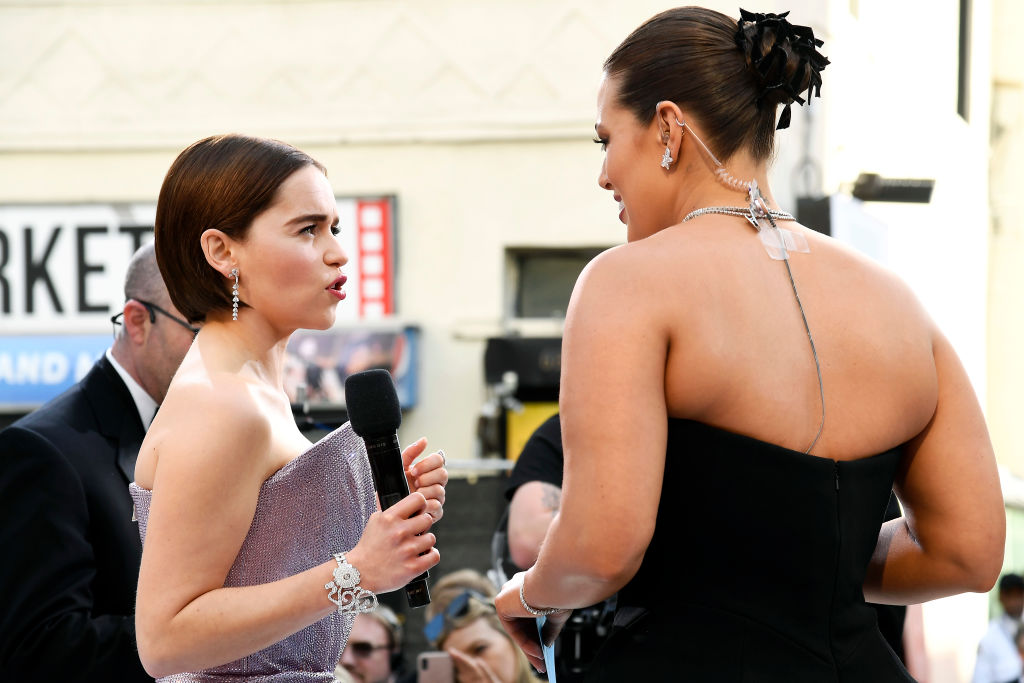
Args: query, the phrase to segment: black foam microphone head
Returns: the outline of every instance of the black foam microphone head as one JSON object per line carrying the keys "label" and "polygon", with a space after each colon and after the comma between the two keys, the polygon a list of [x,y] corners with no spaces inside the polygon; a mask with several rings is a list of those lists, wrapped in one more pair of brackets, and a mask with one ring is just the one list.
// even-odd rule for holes
{"label": "black foam microphone head", "polygon": [[351,425],[356,434],[363,438],[368,438],[393,435],[401,424],[401,411],[394,383],[391,374],[381,368],[354,373],[345,380],[346,407]]}

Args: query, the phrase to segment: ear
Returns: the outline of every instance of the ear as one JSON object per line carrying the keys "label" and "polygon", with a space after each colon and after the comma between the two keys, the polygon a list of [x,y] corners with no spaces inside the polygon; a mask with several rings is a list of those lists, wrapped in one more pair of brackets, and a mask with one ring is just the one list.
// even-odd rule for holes
{"label": "ear", "polygon": [[220,230],[211,228],[204,231],[200,238],[202,248],[207,261],[211,266],[225,277],[229,277],[231,270],[237,266],[237,254],[233,253],[237,250],[237,243],[230,237]]}
{"label": "ear", "polygon": [[123,310],[123,320],[124,332],[131,340],[135,344],[140,346],[144,344],[148,336],[152,322],[147,308],[136,300],[130,300],[125,303]]}
{"label": "ear", "polygon": [[656,106],[654,121],[660,145],[668,146],[674,158],[678,159],[685,128],[681,123],[686,123],[682,110],[673,102],[665,100],[660,102]]}

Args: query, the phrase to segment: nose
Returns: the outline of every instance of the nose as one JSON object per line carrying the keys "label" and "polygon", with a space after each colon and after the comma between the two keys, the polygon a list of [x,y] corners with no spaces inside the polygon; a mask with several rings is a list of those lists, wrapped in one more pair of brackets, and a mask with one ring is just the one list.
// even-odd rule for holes
{"label": "nose", "polygon": [[336,236],[330,236],[324,254],[324,261],[327,265],[340,268],[348,262],[348,258],[339,241]]}
{"label": "nose", "polygon": [[606,156],[602,163],[598,179],[598,183],[601,188],[607,190],[612,190],[611,184],[607,176],[606,169],[607,159]]}

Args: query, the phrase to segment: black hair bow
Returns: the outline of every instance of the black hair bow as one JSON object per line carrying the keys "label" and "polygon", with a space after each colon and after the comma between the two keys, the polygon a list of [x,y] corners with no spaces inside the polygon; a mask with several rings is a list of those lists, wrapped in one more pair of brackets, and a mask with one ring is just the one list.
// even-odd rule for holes
{"label": "black hair bow", "polygon": [[[781,89],[789,99],[778,121],[777,129],[787,128],[791,120],[791,104],[795,101],[802,106],[805,102],[798,92],[804,78],[806,66],[810,65],[810,81],[808,85],[808,99],[813,96],[820,97],[821,77],[820,72],[831,62],[816,50],[824,44],[822,40],[816,39],[810,27],[790,24],[786,18],[789,11],[780,14],[748,12],[740,7],[740,18],[734,41],[744,53],[750,66],[756,71],[762,88],[754,102],[759,109],[770,91]],[[800,59],[791,79],[786,79],[786,66],[792,55],[796,55]],[[773,37],[771,48],[766,53],[761,48],[766,33]]]}

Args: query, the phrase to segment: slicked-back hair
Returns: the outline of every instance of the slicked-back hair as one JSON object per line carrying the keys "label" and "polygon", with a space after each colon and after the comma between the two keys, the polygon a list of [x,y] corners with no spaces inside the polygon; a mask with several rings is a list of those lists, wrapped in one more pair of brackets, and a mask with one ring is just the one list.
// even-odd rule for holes
{"label": "slicked-back hair", "polygon": [[[658,102],[671,100],[698,120],[703,140],[717,157],[723,162],[745,147],[756,161],[768,159],[773,155],[776,115],[779,103],[789,100],[782,88],[765,96],[759,105],[760,79],[735,40],[739,21],[716,11],[699,7],[680,7],[657,14],[632,32],[605,61],[604,70],[608,77],[618,79],[617,103],[632,112],[640,123],[646,125],[654,118]],[[791,54],[785,70],[789,80],[800,67],[806,71],[798,90],[803,92],[810,84],[810,67],[800,64],[800,56]],[[766,51],[772,46],[762,45]]]}

